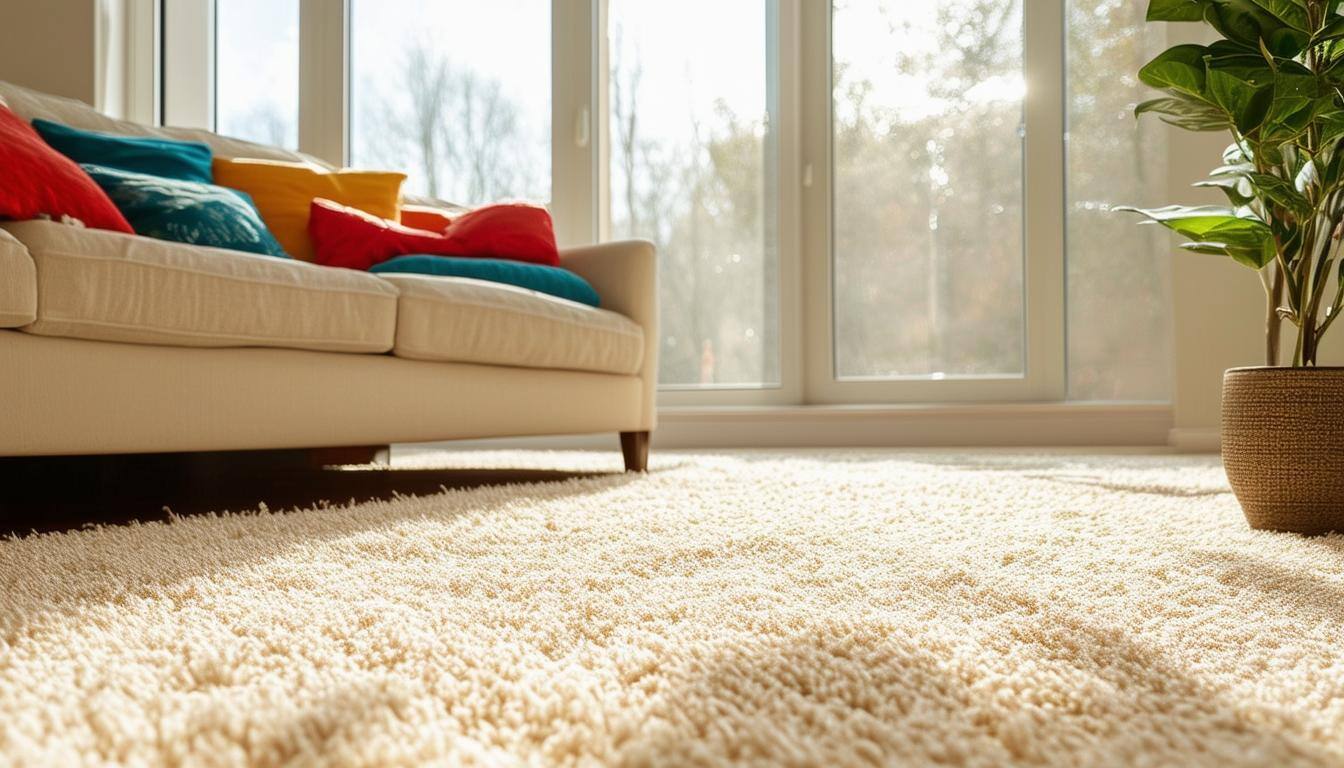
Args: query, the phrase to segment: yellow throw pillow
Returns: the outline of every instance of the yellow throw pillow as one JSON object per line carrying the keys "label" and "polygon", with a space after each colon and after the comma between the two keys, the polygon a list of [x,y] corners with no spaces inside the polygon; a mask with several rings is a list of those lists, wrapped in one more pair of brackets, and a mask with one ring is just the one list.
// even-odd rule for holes
{"label": "yellow throw pillow", "polygon": [[399,214],[401,186],[406,177],[403,173],[344,169],[333,171],[311,164],[255,159],[233,159],[215,158],[213,162],[214,184],[246,192],[251,197],[266,225],[288,254],[297,260],[314,261],[313,247],[307,231],[312,199],[321,197],[355,208],[381,218],[396,220]]}

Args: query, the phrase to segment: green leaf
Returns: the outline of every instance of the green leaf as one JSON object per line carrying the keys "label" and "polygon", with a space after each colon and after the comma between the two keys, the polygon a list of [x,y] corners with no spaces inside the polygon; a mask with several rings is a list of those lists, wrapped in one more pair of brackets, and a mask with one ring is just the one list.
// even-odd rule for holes
{"label": "green leaf", "polygon": [[1228,256],[1227,246],[1223,243],[1203,242],[1187,242],[1179,245],[1180,248],[1197,253]]}
{"label": "green leaf", "polygon": [[1219,188],[1235,207],[1242,207],[1248,205],[1255,200],[1254,191],[1249,181],[1239,176],[1224,176],[1195,183],[1193,186],[1199,188]]}
{"label": "green leaf", "polygon": [[1312,45],[1318,45],[1327,42],[1337,40],[1344,38],[1344,16],[1334,16],[1326,21],[1319,30],[1314,33],[1311,39]]}
{"label": "green leaf", "polygon": [[1276,19],[1297,30],[1308,31],[1310,26],[1307,9],[1304,3],[1291,0],[1254,0],[1256,5],[1273,15]]}
{"label": "green leaf", "polygon": [[1260,137],[1262,141],[1271,140],[1280,145],[1303,133],[1321,111],[1330,107],[1330,99],[1323,96],[1322,84],[1317,77],[1294,62],[1292,68],[1283,67],[1274,77],[1273,100],[1263,122],[1265,129],[1264,135]]}
{"label": "green leaf", "polygon": [[1309,202],[1300,189],[1296,187],[1294,183],[1282,178],[1268,174],[1252,173],[1245,177],[1256,191],[1260,192],[1263,197],[1290,211],[1299,218],[1310,216],[1312,212],[1312,208]]}
{"label": "green leaf", "polygon": [[1305,30],[1296,28],[1284,22],[1252,0],[1208,0],[1204,10],[1204,20],[1230,40],[1254,48],[1263,40],[1267,48],[1277,57],[1294,58],[1305,49],[1309,41],[1309,35]]}
{"label": "green leaf", "polygon": [[1340,139],[1344,139],[1344,111],[1330,105],[1324,108],[1317,114],[1317,121],[1322,131],[1322,142],[1326,144],[1332,144]]}
{"label": "green leaf", "polygon": [[1275,260],[1272,239],[1266,238],[1261,245],[1248,246],[1218,242],[1191,242],[1180,244],[1179,248],[1198,253],[1227,256],[1240,263],[1250,268],[1259,270]]}
{"label": "green leaf", "polygon": [[1240,247],[1217,242],[1190,242],[1181,244],[1180,248],[1197,253],[1227,256],[1244,265],[1253,269],[1259,270],[1274,260],[1273,249]]}
{"label": "green leaf", "polygon": [[1146,20],[1150,22],[1157,21],[1167,21],[1186,22],[1203,20],[1204,7],[1207,3],[1200,0],[1151,0],[1147,9]]}
{"label": "green leaf", "polygon": [[[1212,100],[1229,114],[1237,128],[1243,135],[1251,134],[1263,123],[1274,102],[1273,76],[1262,60],[1256,71],[1248,71],[1244,68],[1224,70],[1210,67],[1206,75],[1206,85]],[[1252,79],[1242,79],[1237,73],[1248,75]],[[1262,80],[1257,85],[1257,78],[1262,76]]]}
{"label": "green leaf", "polygon": [[1205,94],[1206,68],[1204,60],[1207,51],[1202,45],[1184,44],[1167,49],[1141,68],[1139,72],[1140,81],[1152,87],[1167,90],[1201,99],[1207,100]]}
{"label": "green leaf", "polygon": [[1220,246],[1224,253],[1240,263],[1258,269],[1275,257],[1271,230],[1262,222],[1256,219],[1239,216],[1231,209],[1209,206],[1187,207],[1181,205],[1155,209],[1119,208],[1115,210],[1135,212],[1192,240],[1207,252]]}
{"label": "green leaf", "polygon": [[1304,193],[1308,190],[1319,186],[1319,176],[1314,162],[1309,160],[1300,167],[1293,184],[1295,190]]}
{"label": "green leaf", "polygon": [[1158,114],[1164,122],[1191,131],[1224,131],[1232,126],[1231,119],[1224,111],[1212,105],[1186,97],[1164,97],[1143,102],[1135,107],[1135,117],[1148,113]]}

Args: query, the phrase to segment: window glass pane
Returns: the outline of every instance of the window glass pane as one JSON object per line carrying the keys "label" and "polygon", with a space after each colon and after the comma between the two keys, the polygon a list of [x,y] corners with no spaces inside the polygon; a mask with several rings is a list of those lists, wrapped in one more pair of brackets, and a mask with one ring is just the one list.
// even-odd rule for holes
{"label": "window glass pane", "polygon": [[549,202],[551,185],[551,3],[543,0],[353,0],[351,12],[351,163],[358,166],[397,169],[409,174],[405,189],[470,206],[512,198]]}
{"label": "window glass pane", "polygon": [[216,127],[222,134],[292,149],[298,147],[299,0],[216,0]]}
{"label": "window glass pane", "polygon": [[1133,106],[1152,95],[1135,77],[1139,68],[1164,48],[1161,35],[1144,26],[1145,4],[1122,0],[1071,0],[1069,4],[1068,81],[1068,199],[1067,203],[1068,345],[1069,393],[1071,398],[1113,400],[1167,400],[1170,393],[1170,247],[1164,229],[1136,225],[1134,217],[1111,211],[1115,205],[1161,206],[1165,204],[1166,132],[1172,130],[1155,119],[1134,120]]}
{"label": "window glass pane", "polygon": [[767,13],[774,14],[772,3],[711,0],[658,3],[641,0],[611,0],[609,8],[610,63],[609,94],[611,236],[648,238],[659,246],[661,319],[660,382],[676,386],[769,385],[779,382],[774,140],[768,115],[772,87],[767,70]]}
{"label": "window glass pane", "polygon": [[1022,18],[1020,0],[947,0],[931,3],[896,0],[836,0],[833,4],[834,318],[836,376],[843,378],[1022,374],[1024,369],[1022,131],[1024,86]]}

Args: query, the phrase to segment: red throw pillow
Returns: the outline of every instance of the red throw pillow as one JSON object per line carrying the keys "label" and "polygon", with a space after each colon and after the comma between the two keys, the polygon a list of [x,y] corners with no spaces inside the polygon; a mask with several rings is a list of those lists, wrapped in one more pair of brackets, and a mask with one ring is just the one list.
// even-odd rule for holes
{"label": "red throw pillow", "polygon": [[29,220],[46,216],[58,221],[67,216],[79,220],[87,227],[133,234],[132,228],[101,188],[76,164],[46,144],[32,127],[6,107],[0,105],[0,219]]}
{"label": "red throw pillow", "polygon": [[557,266],[560,262],[551,216],[543,206],[522,203],[484,205],[455,218],[444,232],[455,248],[453,255],[505,259]]}
{"label": "red throw pillow", "polygon": [[441,232],[453,222],[451,216],[447,210],[432,207],[407,204],[403,204],[399,212],[399,222],[404,226],[436,232]]}
{"label": "red throw pillow", "polygon": [[504,259],[556,266],[559,258],[550,215],[543,207],[525,204],[490,205],[467,213],[453,220],[442,233],[412,228],[318,197],[311,205],[309,228],[317,264],[363,270],[399,255],[417,254]]}

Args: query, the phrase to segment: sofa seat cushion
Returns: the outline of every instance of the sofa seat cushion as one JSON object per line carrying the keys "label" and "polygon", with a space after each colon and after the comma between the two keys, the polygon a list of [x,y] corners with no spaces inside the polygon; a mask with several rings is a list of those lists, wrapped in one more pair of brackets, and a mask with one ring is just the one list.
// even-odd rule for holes
{"label": "sofa seat cushion", "polygon": [[24,245],[7,232],[0,230],[0,328],[14,328],[32,323],[36,316],[37,295],[35,266]]}
{"label": "sofa seat cushion", "polygon": [[623,315],[520,288],[468,278],[394,274],[380,276],[400,289],[394,355],[417,360],[475,363],[546,369],[561,369],[632,375],[640,369],[644,346],[643,329]]}
{"label": "sofa seat cushion", "polygon": [[330,269],[270,257],[34,221],[3,224],[3,228],[25,245],[36,267],[37,297],[36,321],[22,330],[40,335],[135,343],[204,347],[256,346],[357,353],[383,353],[392,347],[396,321],[397,288],[373,276],[353,271]]}

